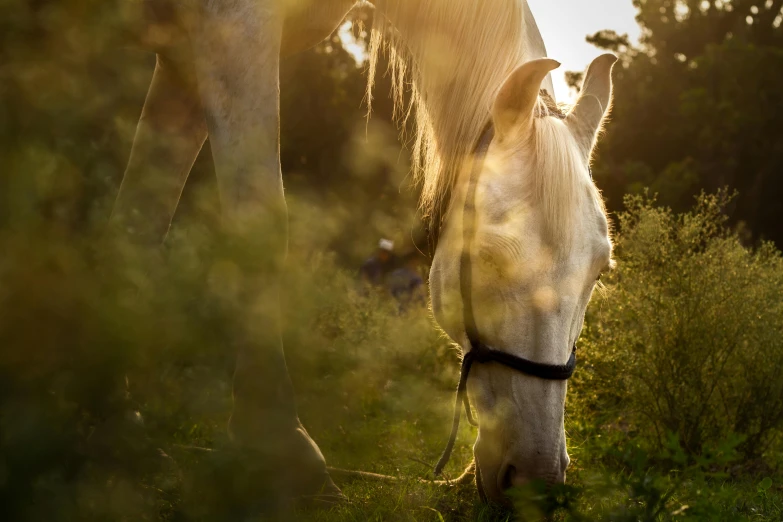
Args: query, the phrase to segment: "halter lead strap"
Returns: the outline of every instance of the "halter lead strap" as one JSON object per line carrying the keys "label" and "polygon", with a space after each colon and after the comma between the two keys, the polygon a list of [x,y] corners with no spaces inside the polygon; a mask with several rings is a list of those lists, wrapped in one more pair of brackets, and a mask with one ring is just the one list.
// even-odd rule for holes
{"label": "halter lead strap", "polygon": [[[446,447],[434,469],[435,476],[440,475],[451,456],[460,424],[461,416],[460,405],[463,404],[469,424],[475,426],[479,425],[472,415],[469,399],[467,395],[467,382],[473,362],[486,363],[494,362],[528,375],[547,380],[568,380],[574,373],[576,366],[576,345],[572,348],[571,356],[565,365],[554,365],[535,362],[509,353],[492,349],[481,342],[473,311],[472,294],[472,265],[471,254],[475,235],[476,219],[476,190],[486,154],[494,136],[494,129],[490,124],[482,135],[476,149],[466,194],[463,216],[463,248],[460,267],[460,289],[462,298],[464,326],[470,349],[463,357],[455,402],[451,434]],[[542,91],[545,103],[552,99]],[[559,112],[553,115],[563,118],[563,114]]]}

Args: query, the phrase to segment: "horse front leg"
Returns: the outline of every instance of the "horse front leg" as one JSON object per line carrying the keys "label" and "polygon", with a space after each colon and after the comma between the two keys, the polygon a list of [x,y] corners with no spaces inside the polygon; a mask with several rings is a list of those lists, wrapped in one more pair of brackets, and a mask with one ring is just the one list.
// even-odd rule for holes
{"label": "horse front leg", "polygon": [[238,290],[232,345],[238,353],[233,385],[234,405],[229,431],[237,445],[266,460],[265,466],[273,468],[265,479],[277,481],[282,495],[295,496],[319,493],[337,497],[340,493],[329,477],[322,454],[301,425],[297,415],[292,384],[287,372],[282,347],[279,311],[279,275],[287,252],[287,211],[283,191],[279,153],[279,57],[282,37],[283,17],[275,0],[198,0],[187,18],[202,103],[205,111],[217,176],[227,247],[222,274],[235,274]]}
{"label": "horse front leg", "polygon": [[111,224],[122,235],[139,244],[160,244],[168,231],[188,175],[207,137],[207,128],[191,63],[158,54],[156,67],[135,135],[130,157],[112,213]]}

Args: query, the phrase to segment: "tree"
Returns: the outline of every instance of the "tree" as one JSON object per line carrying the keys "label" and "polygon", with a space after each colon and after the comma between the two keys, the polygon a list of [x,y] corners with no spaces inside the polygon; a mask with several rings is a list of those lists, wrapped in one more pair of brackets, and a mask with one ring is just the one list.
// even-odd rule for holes
{"label": "tree", "polygon": [[739,191],[739,197],[729,210],[733,223],[745,223],[755,238],[769,238],[783,245],[783,132],[775,112],[783,105],[783,1],[722,0],[634,0],[639,12],[637,19],[645,31],[639,47],[630,46],[626,38],[607,30],[587,38],[592,44],[621,54],[621,63],[616,72],[616,95],[613,119],[601,148],[595,175],[609,200],[610,209],[618,210],[625,192],[639,192],[645,185],[660,193],[660,201],[681,211],[692,204],[694,195],[704,189],[711,191],[727,185]]}

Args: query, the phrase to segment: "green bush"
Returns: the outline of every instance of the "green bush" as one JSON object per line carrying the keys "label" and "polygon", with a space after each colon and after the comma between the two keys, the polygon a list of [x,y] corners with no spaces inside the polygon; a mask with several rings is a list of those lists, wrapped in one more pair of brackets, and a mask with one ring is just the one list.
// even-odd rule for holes
{"label": "green bush", "polygon": [[724,190],[716,195],[701,195],[692,211],[676,215],[667,209],[656,207],[653,200],[643,195],[626,198],[627,211],[619,216],[619,234],[616,240],[617,269],[606,279],[606,299],[594,299],[586,332],[593,369],[590,379],[604,405],[613,403],[622,427],[661,445],[668,433],[675,433],[690,454],[700,454],[705,446],[735,434],[745,439],[739,450],[747,457],[761,457],[778,435],[783,419],[783,342],[783,258],[771,243],[749,249],[726,229],[724,210],[731,199]]}

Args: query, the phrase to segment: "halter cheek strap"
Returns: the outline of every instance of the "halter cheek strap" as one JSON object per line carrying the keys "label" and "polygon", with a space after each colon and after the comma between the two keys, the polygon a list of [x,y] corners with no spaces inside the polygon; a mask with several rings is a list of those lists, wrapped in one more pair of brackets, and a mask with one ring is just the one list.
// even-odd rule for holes
{"label": "halter cheek strap", "polygon": [[440,475],[448,462],[452,453],[461,420],[461,411],[460,407],[462,402],[469,423],[473,426],[478,426],[478,422],[473,418],[469,399],[466,392],[467,382],[471,368],[474,362],[482,363],[495,362],[528,375],[548,380],[568,380],[573,374],[576,368],[576,344],[572,350],[571,355],[566,365],[551,365],[539,363],[504,352],[491,349],[480,343],[471,344],[471,350],[464,355],[462,363],[454,410],[452,429],[448,443],[434,470],[436,476]]}
{"label": "halter cheek strap", "polygon": [[[472,265],[471,254],[475,235],[476,219],[476,189],[489,146],[494,136],[494,130],[491,125],[483,133],[475,152],[474,160],[467,189],[463,214],[463,248],[460,267],[460,288],[463,306],[464,325],[470,350],[464,354],[461,367],[460,378],[456,395],[451,434],[447,445],[434,470],[436,476],[441,474],[452,453],[461,419],[460,405],[464,405],[465,412],[469,423],[474,426],[479,425],[472,414],[467,392],[467,383],[471,368],[474,363],[496,363],[530,376],[548,380],[561,381],[569,379],[576,369],[576,345],[572,348],[571,356],[565,365],[553,365],[536,362],[505,352],[490,348],[481,342],[474,316],[472,298]],[[541,96],[548,98],[544,90]]]}

